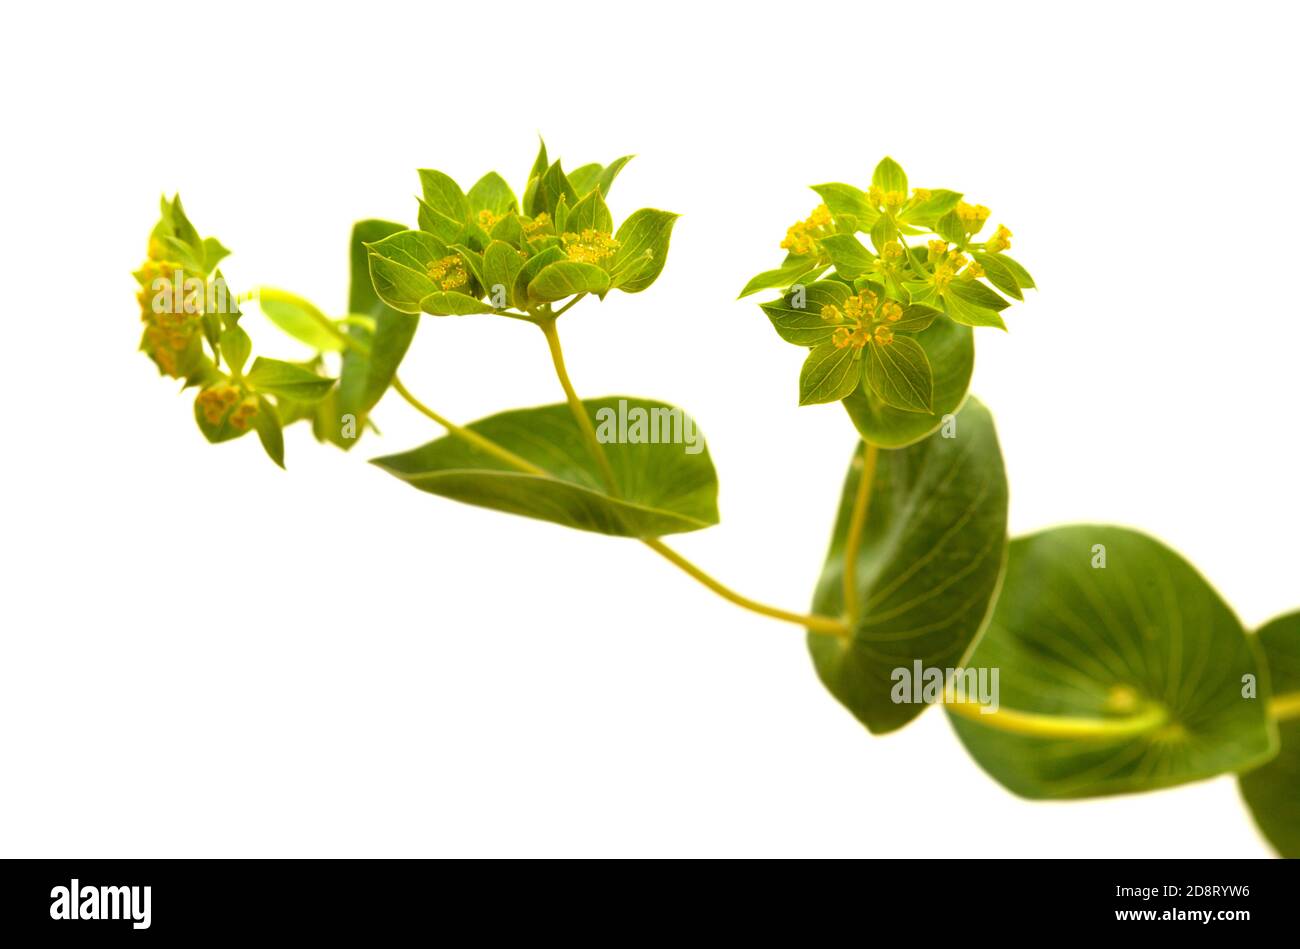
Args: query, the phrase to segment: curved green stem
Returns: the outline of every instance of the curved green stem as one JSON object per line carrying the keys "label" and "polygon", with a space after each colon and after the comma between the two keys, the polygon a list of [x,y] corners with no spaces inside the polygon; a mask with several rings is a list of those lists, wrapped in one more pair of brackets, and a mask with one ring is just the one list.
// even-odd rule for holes
{"label": "curved green stem", "polygon": [[983,725],[1016,734],[1046,738],[1111,740],[1132,737],[1152,732],[1168,724],[1168,710],[1159,704],[1150,704],[1130,715],[1107,718],[1047,715],[999,707],[995,709],[977,702],[959,700],[951,684],[945,690],[943,698],[945,706],[955,713]]}
{"label": "curved green stem", "polygon": [[641,538],[642,543],[658,553],[714,592],[735,605],[766,616],[798,624],[818,633],[846,637],[850,631],[848,625],[833,617],[814,614],[801,614],[766,605],[735,592],[676,552],[656,538]]}
{"label": "curved green stem", "polygon": [[860,474],[843,555],[843,599],[844,611],[850,624],[859,619],[860,605],[857,584],[857,561],[870,504],[870,495],[880,448],[874,444],[865,443],[862,469]]}
{"label": "curved green stem", "polygon": [[393,389],[415,409],[441,426],[454,436],[459,438],[490,455],[521,471],[531,474],[550,477],[546,471],[472,430],[456,424],[437,413],[419,400],[406,388],[396,375],[392,382]]}
{"label": "curved green stem", "polygon": [[556,375],[564,391],[571,411],[581,430],[591,455],[598,466],[608,491],[615,497],[621,496],[613,470],[597,436],[594,426],[581,400],[578,396],[569,378],[565,365],[563,353],[554,319],[555,314],[552,318],[541,321],[538,324],[546,338]]}

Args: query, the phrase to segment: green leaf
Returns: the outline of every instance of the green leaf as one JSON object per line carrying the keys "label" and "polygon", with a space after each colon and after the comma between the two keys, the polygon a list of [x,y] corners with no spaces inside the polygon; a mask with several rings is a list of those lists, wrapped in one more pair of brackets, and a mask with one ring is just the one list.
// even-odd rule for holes
{"label": "green leaf", "polygon": [[597,185],[603,166],[598,163],[588,163],[572,170],[568,174],[569,181],[575,192],[580,197],[587,195]]}
{"label": "green leaf", "polygon": [[448,248],[444,242],[424,231],[403,230],[366,245],[369,255],[369,267],[373,289],[381,301],[394,309],[404,313],[419,313],[420,301],[440,288],[428,273],[429,264],[448,256]]}
{"label": "green leaf", "polygon": [[817,265],[817,259],[813,256],[789,258],[781,267],[759,273],[748,282],[738,297],[739,299],[763,289],[785,289],[792,286],[806,276],[810,282],[821,272],[813,273]]}
{"label": "green leaf", "polygon": [[272,293],[258,294],[257,305],[271,322],[287,334],[321,352],[336,352],[343,346],[337,334],[329,332],[328,326],[331,322],[327,316],[307,300],[281,291]]}
{"label": "green leaf", "polygon": [[513,290],[513,302],[519,307],[527,307],[529,303],[527,289],[531,280],[547,266],[558,261],[566,260],[567,256],[559,246],[551,246],[528,258],[520,269],[516,278]]}
{"label": "green leaf", "polygon": [[220,343],[221,354],[233,376],[239,376],[251,353],[252,345],[251,340],[245,331],[236,324],[221,332]]}
{"label": "green leaf", "polygon": [[837,326],[821,316],[823,307],[830,305],[841,307],[851,292],[844,283],[837,281],[819,281],[800,288],[793,288],[778,301],[760,305],[781,338],[788,342],[807,347],[813,347],[829,342]]}
{"label": "green leaf", "polygon": [[577,202],[577,195],[562,169],[560,161],[556,161],[548,168],[539,181],[532,197],[532,203],[525,212],[534,217],[544,212],[555,218],[560,200],[565,200],[571,209]]}
{"label": "green leaf", "polygon": [[257,391],[300,402],[312,402],[324,397],[334,384],[334,380],[322,377],[298,365],[264,357],[257,357],[246,377],[248,384]]}
{"label": "green leaf", "polygon": [[962,197],[961,193],[944,189],[934,189],[927,200],[909,206],[900,216],[903,222],[932,229],[939,219],[954,209]]}
{"label": "green leaf", "polygon": [[1093,797],[1169,787],[1248,767],[1267,759],[1275,747],[1262,700],[1242,698],[1243,676],[1261,674],[1255,650],[1231,609],[1189,563],[1163,544],[1137,531],[1112,526],[1077,525],[1045,531],[1012,541],[1005,582],[988,629],[966,666],[999,670],[998,710],[987,714],[976,704],[953,704],[947,709],[960,740],[983,769],[1012,792],[1033,799]]}
{"label": "green leaf", "polygon": [[949,318],[963,325],[970,326],[988,326],[1006,330],[1006,325],[997,311],[976,305],[963,298],[960,294],[951,292],[952,283],[942,297],[945,311]]}
{"label": "green leaf", "polygon": [[887,217],[882,216],[870,230],[870,239],[878,254],[883,254],[887,244],[898,239],[898,230],[893,220]]}
{"label": "green leaf", "polygon": [[925,438],[940,428],[946,416],[955,414],[966,399],[974,362],[973,330],[946,320],[938,320],[914,338],[925,351],[934,375],[933,412],[928,414],[902,410],[888,405],[863,387],[846,398],[843,403],[856,428],[867,441],[885,448],[901,448]]}
{"label": "green leaf", "polygon": [[614,181],[623,168],[634,156],[629,154],[618,158],[602,170],[596,183],[604,197],[608,197]]}
{"label": "green leaf", "polygon": [[1012,258],[1004,254],[1000,253],[994,255],[999,262],[1011,272],[1021,289],[1035,289],[1035,282],[1026,269]]}
{"label": "green leaf", "polygon": [[493,240],[485,250],[483,261],[483,283],[489,298],[495,305],[509,306],[517,277],[524,264],[524,260],[517,249],[504,241]]}
{"label": "green leaf", "polygon": [[948,212],[938,218],[934,226],[935,232],[946,240],[959,246],[964,246],[967,236],[964,226],[955,212]]}
{"label": "green leaf", "polygon": [[551,302],[581,293],[603,294],[609,289],[610,276],[601,268],[593,264],[561,259],[545,267],[529,282],[527,291],[530,301],[534,303]]}
{"label": "green leaf", "polygon": [[861,384],[862,370],[861,351],[852,347],[838,347],[829,341],[817,346],[811,351],[802,368],[799,383],[799,405],[806,405],[839,401],[856,389]]}
{"label": "green leaf", "polygon": [[842,183],[828,183],[812,186],[834,217],[848,217],[853,218],[859,230],[869,231],[879,217],[879,211],[870,205],[866,193],[854,186]]}
{"label": "green leaf", "polygon": [[[990,412],[972,398],[956,419],[951,439],[940,433],[904,449],[878,452],[855,574],[860,613],[848,638],[809,633],[808,643],[818,675],[829,691],[874,733],[892,732],[924,711],[926,704],[892,701],[895,669],[946,668],[958,665],[982,627],[1001,576],[1006,536],[1007,488],[1002,460]],[[844,560],[851,519],[864,463],[860,449],[849,468],[831,545],[813,601],[814,612],[836,617],[844,612]]]}
{"label": "green leaf", "polygon": [[423,312],[436,316],[448,316],[493,313],[496,308],[490,303],[460,292],[436,290],[420,300],[420,307]]}
{"label": "green leaf", "polygon": [[[621,536],[650,537],[698,529],[718,523],[716,475],[705,444],[689,417],[663,403],[627,397],[609,397],[582,402],[597,429],[620,491],[617,498],[606,492],[599,469],[567,404],[508,411],[471,424],[467,427],[543,470],[544,474],[527,474],[454,436],[446,436],[410,452],[374,459],[375,464],[419,489],[463,502],[586,530]],[[649,437],[654,431],[657,442],[631,440]],[[654,420],[637,426],[641,416]],[[669,419],[669,431],[665,433],[662,420]],[[680,443],[670,440],[680,432]]]}
{"label": "green leaf", "polygon": [[[1277,756],[1266,763],[1239,776],[1240,789],[1257,825],[1280,856],[1293,859],[1300,858],[1300,611],[1272,620],[1257,632],[1256,641],[1266,660],[1271,686],[1271,708],[1275,711],[1280,746]],[[1269,698],[1262,694],[1258,702]]]}
{"label": "green leaf", "polygon": [[[368,219],[355,223],[350,240],[350,272],[349,309],[351,313],[368,316],[375,320],[375,327],[369,338],[369,355],[362,360],[359,353],[351,352],[345,356],[345,370],[354,362],[364,362],[364,382],[357,391],[340,380],[340,390],[357,393],[355,400],[341,397],[338,414],[351,414],[361,419],[375,405],[388,389],[411,343],[419,324],[419,318],[388,307],[375,293],[369,274],[367,245],[406,230],[401,224],[375,219]],[[355,438],[340,442],[346,448],[350,448]]]}
{"label": "green leaf", "polygon": [[1023,294],[1015,277],[1011,270],[994,255],[980,252],[972,252],[972,256],[984,269],[986,277],[993,286],[1017,300],[1023,300]]}
{"label": "green leaf", "polygon": [[613,221],[612,216],[598,188],[590,192],[575,205],[569,215],[565,224],[565,230],[580,234],[585,229],[590,228],[608,235],[613,232]]}
{"label": "green leaf", "polygon": [[891,158],[887,156],[881,160],[874,170],[871,183],[886,192],[896,192],[906,197],[908,190],[908,179],[902,168]]}
{"label": "green leaf", "polygon": [[252,420],[264,450],[273,462],[283,469],[285,465],[284,458],[284,443],[281,423],[275,407],[267,398],[258,396],[258,411]]}
{"label": "green leaf", "polygon": [[980,308],[998,311],[1006,308],[1011,304],[993,290],[976,280],[955,279],[947,286],[946,295],[955,296],[968,303]]}
{"label": "green leaf", "polygon": [[419,206],[417,218],[417,223],[421,231],[426,232],[444,243],[453,243],[460,239],[462,233],[466,231],[467,227],[465,223],[456,221],[437,211],[422,198],[418,198]]}
{"label": "green leaf", "polygon": [[471,187],[467,195],[467,200],[470,211],[474,213],[485,210],[497,217],[518,209],[517,199],[506,181],[497,172],[488,172]]}
{"label": "green leaf", "polygon": [[423,201],[426,206],[454,223],[458,229],[468,219],[469,202],[457,183],[444,173],[430,169],[419,169],[418,173],[421,184]]}
{"label": "green leaf", "polygon": [[871,343],[867,346],[865,379],[872,393],[888,405],[903,410],[931,414],[933,410],[933,381],[932,370],[925,352],[919,343],[907,336],[897,335],[887,344]]}
{"label": "green leaf", "polygon": [[641,292],[653,284],[661,272],[666,260],[673,226],[679,215],[661,210],[644,208],[635,212],[624,221],[615,235],[620,245],[610,264],[611,286],[628,293]]}
{"label": "green leaf", "polygon": [[850,280],[870,272],[876,257],[852,234],[835,234],[822,239],[821,246],[830,257],[838,275]]}
{"label": "green leaf", "polygon": [[910,304],[903,307],[899,320],[888,324],[895,333],[904,333],[913,334],[922,332],[931,326],[935,319],[942,315],[940,311],[931,307],[920,304]]}

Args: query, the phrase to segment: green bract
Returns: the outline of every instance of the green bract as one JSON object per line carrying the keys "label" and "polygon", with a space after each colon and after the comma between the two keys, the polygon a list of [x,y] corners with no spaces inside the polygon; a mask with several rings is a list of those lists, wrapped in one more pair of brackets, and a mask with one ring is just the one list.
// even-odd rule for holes
{"label": "green bract", "polygon": [[[821,203],[780,242],[786,257],[747,282],[741,295],[779,290],[760,306],[778,337],[802,350],[798,403],[842,403],[858,436],[810,612],[774,607],[734,591],[665,544],[662,537],[717,524],[718,475],[693,417],[664,402],[627,395],[582,399],[569,376],[557,325],[564,313],[587,298],[649,290],[663,270],[677,214],[643,207],[617,223],[606,198],[629,157],[565,169],[542,144],[520,191],[492,171],[466,189],[441,170],[421,169],[416,229],[383,220],[363,220],[352,228],[348,305],[331,312],[295,294],[265,286],[234,297],[217,268],[228,252],[216,239],[201,237],[176,198],[164,201],[138,278],[144,350],[162,374],[197,389],[193,415],[205,439],[225,443],[254,431],[274,463],[284,466],[284,427],[308,419],[317,438],[347,449],[355,444],[389,390],[447,433],[415,448],[374,459],[374,465],[427,494],[586,531],[635,539],[738,607],[804,628],[816,673],[834,697],[873,734],[899,730],[932,704],[944,704],[964,747],[995,780],[1025,798],[1073,798],[1146,791],[1236,771],[1255,820],[1279,853],[1300,857],[1300,613],[1282,617],[1250,637],[1224,602],[1186,561],[1150,537],[1116,527],[1075,525],[1007,542],[1008,485],[991,412],[967,393],[974,365],[974,327],[1005,327],[1003,313],[1035,283],[1008,251],[1012,233],[1000,225],[987,234],[988,209],[951,190],[914,188],[900,164],[885,157],[865,184],[816,184]],[[503,411],[463,427],[441,415],[409,391],[398,373],[423,316],[501,316],[540,329],[564,402]],[[254,351],[239,304],[254,301],[273,325],[309,351],[282,359]],[[777,538],[772,555],[792,556]]]}

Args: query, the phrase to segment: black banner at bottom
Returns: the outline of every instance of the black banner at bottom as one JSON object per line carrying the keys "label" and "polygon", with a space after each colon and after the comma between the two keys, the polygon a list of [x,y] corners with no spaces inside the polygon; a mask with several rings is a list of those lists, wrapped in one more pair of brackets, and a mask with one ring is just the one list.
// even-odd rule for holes
{"label": "black banner at bottom", "polygon": [[12,860],[0,862],[0,935],[94,942],[278,934],[372,939],[448,932],[500,936],[509,931],[540,935],[600,935],[607,939],[630,929],[642,938],[658,930],[668,939],[712,928],[731,935],[758,926],[770,932],[787,917],[810,935],[828,926],[862,925],[874,938],[885,932],[929,932],[947,941],[972,928],[983,935],[1024,933],[1112,931],[1183,937],[1194,930],[1231,938],[1288,924],[1296,918],[1300,873],[1295,862],[1227,860],[861,861],[862,866],[788,870],[677,868],[657,874],[653,869],[603,870],[594,884],[575,866],[572,883],[555,870],[539,876],[531,867],[511,882],[508,868],[416,860],[193,860]]}

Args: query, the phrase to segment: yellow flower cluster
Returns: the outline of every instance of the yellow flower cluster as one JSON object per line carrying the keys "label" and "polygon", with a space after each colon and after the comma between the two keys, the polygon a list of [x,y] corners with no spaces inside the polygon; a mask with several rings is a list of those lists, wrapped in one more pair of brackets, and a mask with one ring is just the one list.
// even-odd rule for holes
{"label": "yellow flower cluster", "polygon": [[137,295],[141,308],[141,318],[145,325],[142,347],[164,373],[175,378],[183,377],[187,370],[181,355],[197,344],[204,294],[197,283],[188,290],[176,281],[176,275],[183,272],[182,264],[165,258],[165,249],[159,241],[151,238],[148,248],[148,258],[136,275],[141,287]]}
{"label": "yellow flower cluster", "polygon": [[816,207],[807,219],[796,223],[788,228],[787,233],[780,246],[796,255],[805,256],[813,254],[816,250],[818,239],[829,235],[832,222],[832,217],[826,205],[822,204]]}
{"label": "yellow flower cluster", "polygon": [[961,270],[966,267],[966,272],[961,275],[971,277],[983,275],[982,267],[977,274],[972,269],[980,266],[975,263],[971,262],[959,251],[954,249],[935,264],[934,280],[936,289],[942,291]]}
{"label": "yellow flower cluster", "polygon": [[485,231],[490,231],[499,222],[501,218],[488,209],[483,209],[478,212],[477,219],[479,226]]}
{"label": "yellow flower cluster", "polygon": [[567,232],[562,235],[564,249],[569,259],[581,263],[597,264],[616,253],[621,243],[612,237],[610,233],[587,228],[580,233]]}
{"label": "yellow flower cluster", "polygon": [[1010,239],[1013,233],[1003,225],[999,224],[993,236],[986,244],[986,250],[991,253],[998,253],[1006,250],[1011,247]]}
{"label": "yellow flower cluster", "polygon": [[531,239],[541,235],[551,226],[551,220],[550,215],[546,212],[541,212],[535,218],[523,224],[523,230],[527,238]]}
{"label": "yellow flower cluster", "polygon": [[837,327],[832,336],[832,343],[838,348],[852,347],[860,350],[871,342],[881,345],[886,345],[893,341],[894,333],[889,324],[898,322],[902,315],[902,306],[896,302],[888,299],[881,300],[872,291],[863,291],[846,299],[842,309],[834,304],[827,304],[822,308],[821,315],[826,322],[845,324]]}
{"label": "yellow flower cluster", "polygon": [[433,262],[428,265],[428,275],[445,291],[465,286],[469,280],[462,258],[457,254],[452,254]]}
{"label": "yellow flower cluster", "polygon": [[972,205],[960,200],[957,205],[955,210],[958,217],[966,231],[973,234],[977,232],[982,228],[990,213],[990,209],[982,205]]}
{"label": "yellow flower cluster", "polygon": [[258,411],[257,399],[250,395],[241,399],[241,391],[231,385],[218,385],[204,390],[199,395],[196,401],[206,420],[213,425],[219,425],[230,410],[235,407],[229,418],[230,424],[237,429],[246,431]]}

